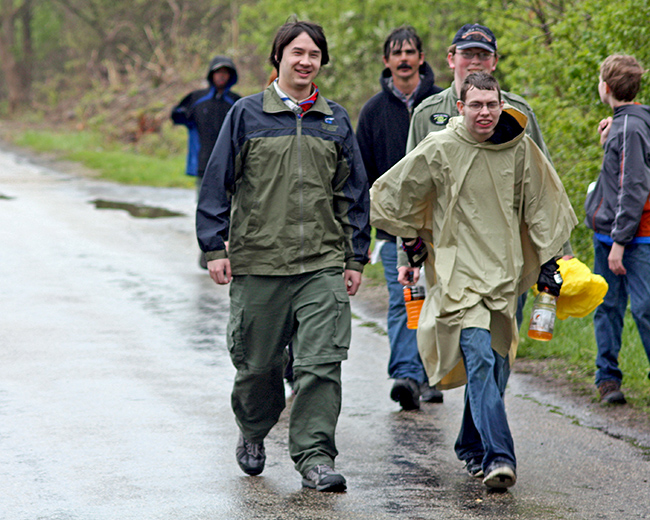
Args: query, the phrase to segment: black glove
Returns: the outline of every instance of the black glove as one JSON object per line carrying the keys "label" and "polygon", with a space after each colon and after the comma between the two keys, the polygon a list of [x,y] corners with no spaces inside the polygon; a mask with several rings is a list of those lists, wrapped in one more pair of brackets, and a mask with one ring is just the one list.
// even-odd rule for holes
{"label": "black glove", "polygon": [[541,270],[537,282],[537,289],[541,292],[546,292],[556,297],[559,296],[563,280],[559,271],[559,267],[554,258],[541,266]]}
{"label": "black glove", "polygon": [[419,268],[424,262],[427,257],[428,253],[426,246],[421,237],[417,237],[412,245],[406,245],[406,240],[410,241],[414,239],[402,239],[402,248],[407,254],[409,265],[414,268]]}

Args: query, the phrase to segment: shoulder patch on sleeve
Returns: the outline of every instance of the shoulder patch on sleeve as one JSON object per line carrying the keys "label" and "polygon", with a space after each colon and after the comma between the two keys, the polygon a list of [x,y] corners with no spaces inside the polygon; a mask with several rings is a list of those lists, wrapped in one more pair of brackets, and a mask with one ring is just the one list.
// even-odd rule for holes
{"label": "shoulder patch on sleeve", "polygon": [[430,118],[431,122],[435,125],[440,126],[446,126],[450,118],[450,114],[440,113],[435,113],[430,116]]}

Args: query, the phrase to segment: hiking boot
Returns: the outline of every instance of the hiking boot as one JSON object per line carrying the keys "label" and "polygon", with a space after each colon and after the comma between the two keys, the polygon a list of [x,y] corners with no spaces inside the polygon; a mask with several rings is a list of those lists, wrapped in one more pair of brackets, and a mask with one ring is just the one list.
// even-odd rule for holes
{"label": "hiking boot", "polygon": [[245,440],[241,432],[236,450],[236,455],[237,461],[241,469],[247,474],[252,476],[259,475],[264,469],[266,457],[263,443],[255,443]]}
{"label": "hiking boot", "polygon": [[611,380],[601,382],[598,386],[600,396],[600,400],[612,404],[625,404],[626,402],[624,395],[620,389],[620,385],[617,381]]}
{"label": "hiking boot", "polygon": [[403,410],[414,410],[420,408],[419,400],[420,396],[420,392],[419,385],[413,379],[407,378],[395,380],[390,395],[391,399],[397,402],[399,402]]}
{"label": "hiking boot", "polygon": [[346,490],[346,479],[339,473],[329,466],[324,464],[320,464],[311,469],[302,479],[302,483],[303,487],[314,489],[318,491],[333,492],[341,492]]}
{"label": "hiking boot", "polygon": [[475,457],[467,460],[466,463],[466,469],[469,475],[474,478],[483,477],[484,473],[482,467],[482,457]]}
{"label": "hiking boot", "polygon": [[434,386],[433,387],[429,386],[428,382],[426,382],[421,385],[421,393],[420,400],[425,402],[434,403],[443,403],[443,393]]}
{"label": "hiking boot", "polygon": [[487,474],[483,480],[483,484],[492,489],[505,489],[513,486],[516,482],[516,475],[514,467],[507,463],[500,461],[494,461],[487,468]]}

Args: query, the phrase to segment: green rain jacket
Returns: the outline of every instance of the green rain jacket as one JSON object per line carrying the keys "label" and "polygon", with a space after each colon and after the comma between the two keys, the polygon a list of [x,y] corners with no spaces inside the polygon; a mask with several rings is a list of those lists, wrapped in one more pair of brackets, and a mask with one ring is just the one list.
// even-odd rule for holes
{"label": "green rain jacket", "polygon": [[[279,97],[271,84],[265,91],[239,100],[228,113],[207,166],[200,192],[196,218],[197,238],[207,260],[229,257],[233,275],[294,275],[332,267],[362,271],[370,244],[368,220],[369,206],[368,184],[361,156],[347,112],[339,105],[319,95],[314,105],[300,117],[292,112]],[[226,253],[226,240],[230,244]]]}
{"label": "green rain jacket", "polygon": [[421,236],[427,244],[429,255],[425,264],[427,292],[417,331],[420,354],[431,384],[446,390],[466,383],[466,377],[459,344],[461,329],[477,326],[491,331],[493,348],[502,356],[515,356],[518,339],[515,315],[518,296],[538,279],[540,265],[558,255],[577,221],[569,200],[557,174],[538,146],[525,133],[526,115],[507,105],[496,129],[510,127],[501,143],[477,142],[467,131],[462,117],[453,117],[444,131],[431,133],[411,152],[375,182],[371,190],[371,224],[401,237]]}

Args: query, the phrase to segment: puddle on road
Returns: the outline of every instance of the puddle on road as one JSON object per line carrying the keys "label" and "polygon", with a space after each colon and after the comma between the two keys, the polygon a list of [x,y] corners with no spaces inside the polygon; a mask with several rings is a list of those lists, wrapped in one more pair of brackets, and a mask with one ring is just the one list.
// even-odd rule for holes
{"label": "puddle on road", "polygon": [[117,201],[112,201],[100,199],[96,199],[92,201],[97,209],[106,209],[125,210],[132,216],[136,218],[151,218],[149,219],[185,216],[183,213],[170,211],[163,208],[150,206],[139,204],[126,203]]}

